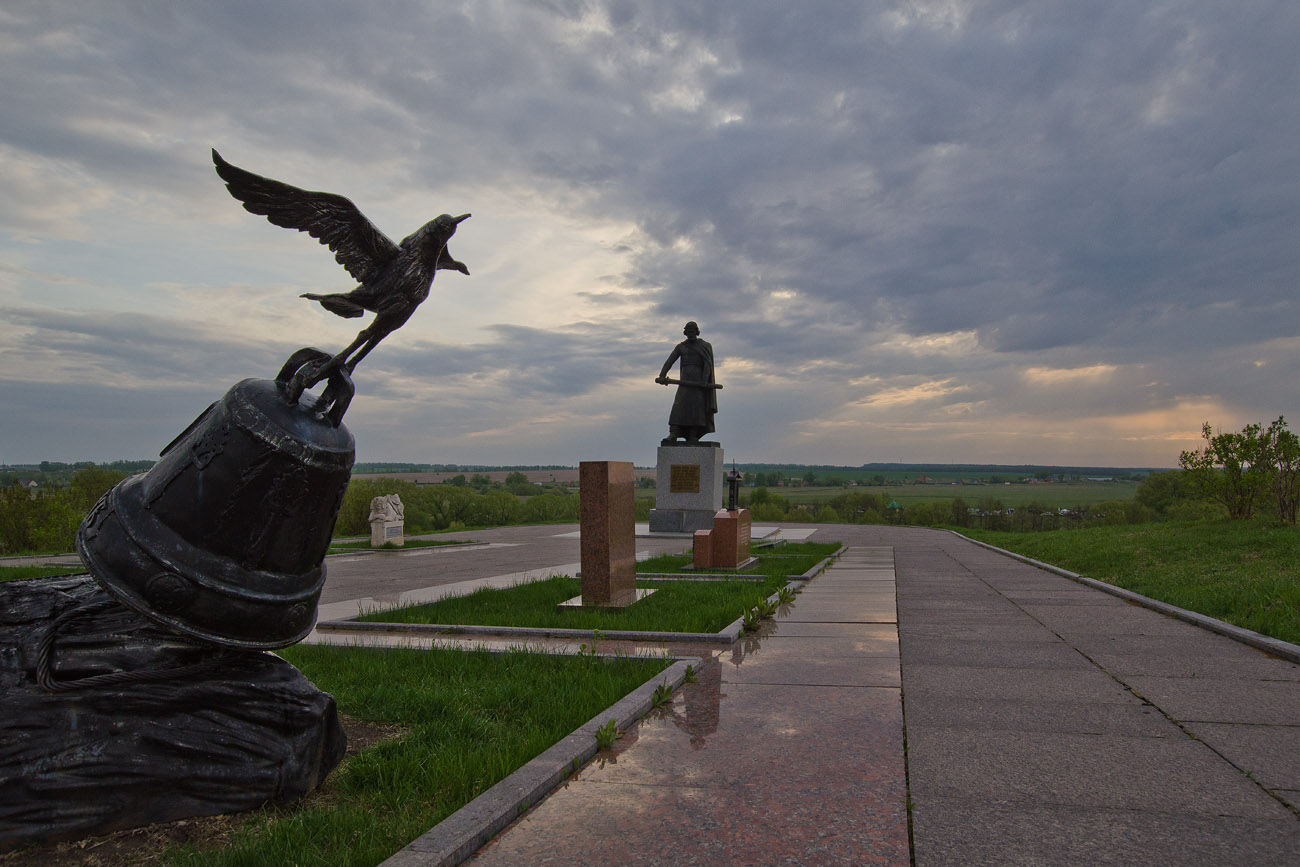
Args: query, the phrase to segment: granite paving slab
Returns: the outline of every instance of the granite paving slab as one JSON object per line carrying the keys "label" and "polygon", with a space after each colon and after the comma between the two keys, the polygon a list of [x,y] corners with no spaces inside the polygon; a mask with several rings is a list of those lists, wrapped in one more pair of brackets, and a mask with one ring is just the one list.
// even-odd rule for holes
{"label": "granite paving slab", "polygon": [[[1022,610],[1037,621],[1059,633],[1065,638],[1088,635],[1124,634],[1180,635],[1188,625],[1174,618],[1143,609],[1117,599],[1113,603],[1099,603],[1095,605],[1050,606],[1040,604],[1023,606]],[[1105,600],[1105,595],[1098,591],[1098,596]]]}
{"label": "granite paving slab", "polygon": [[1047,732],[1119,735],[1135,737],[1185,737],[1184,733],[1155,708],[1134,697],[1127,701],[1108,703],[1084,703],[1066,699],[1031,702],[972,698],[960,699],[949,696],[923,698],[908,694],[908,707],[913,725],[923,720],[925,724],[945,728],[1004,732],[1014,737],[1016,732]]}
{"label": "granite paving slab", "polygon": [[1089,867],[1134,867],[1148,864],[1163,867],[1294,867],[1300,863],[1300,823],[1289,817],[1270,819],[1163,812],[1155,804],[1151,810],[1130,810],[1063,805],[974,800],[945,797],[929,797],[915,801],[915,867],[1058,867],[1062,865],[1085,865]]}
{"label": "granite paving slab", "polygon": [[[808,657],[767,655],[766,651],[755,656],[747,656],[741,665],[724,666],[723,679],[725,683],[758,683],[815,686],[889,687],[896,689],[901,685],[897,657],[861,656]],[[779,642],[783,639],[770,639],[769,644]]]}
{"label": "granite paving slab", "polygon": [[1019,668],[985,668],[970,666],[930,665],[911,662],[905,652],[901,655],[906,665],[904,684],[909,699],[924,697],[971,699],[991,699],[1032,703],[1043,700],[1059,701],[1063,696],[1075,702],[1108,703],[1128,703],[1133,695],[1112,678],[1099,670],[1078,669],[1074,670]]}
{"label": "granite paving slab", "polygon": [[851,601],[814,601],[806,597],[806,591],[800,598],[786,619],[791,621],[824,622],[884,623],[896,621],[895,605],[892,599],[869,600],[859,603]]}
{"label": "granite paving slab", "polygon": [[[899,649],[897,628],[893,623],[851,624],[853,630],[850,634],[793,635],[785,630],[786,622],[780,622],[764,633],[765,640],[759,643],[755,656],[768,660],[779,658],[791,658],[797,660],[844,657],[887,657],[897,662]],[[788,623],[791,629],[819,626],[839,626],[843,624],[814,624],[795,621]]]}
{"label": "granite paving slab", "polygon": [[[1300,664],[1264,654],[1231,639],[1201,630],[1184,630],[1169,635],[1129,634],[1080,637],[1074,639],[1083,652],[1098,665],[1117,676],[1216,677],[1300,681]],[[1300,725],[1300,710],[1297,721]]]}
{"label": "granite paving slab", "polygon": [[1293,724],[1274,726],[1191,722],[1185,723],[1187,730],[1234,764],[1251,775],[1258,782],[1269,789],[1286,790],[1300,790],[1300,719]]}
{"label": "granite paving slab", "polygon": [[[1004,642],[1056,644],[1060,642],[1060,636],[1040,625],[1022,618],[1005,619],[994,622],[972,622],[972,618],[959,619],[947,616],[939,622],[909,623],[908,635],[919,642],[941,643],[950,640],[983,640]],[[927,621],[939,619],[930,616]],[[999,624],[1007,628],[998,628]]]}
{"label": "granite paving slab", "polygon": [[1138,693],[1175,719],[1184,722],[1212,722],[1275,725],[1296,725],[1300,717],[1300,686],[1294,681],[1249,680],[1232,678],[1195,678],[1136,676],[1125,679]]}
{"label": "granite paving slab", "polygon": [[892,637],[893,643],[897,645],[897,626],[891,622],[880,623],[824,622],[793,620],[786,618],[779,618],[771,627],[770,635],[784,637],[845,637],[859,639],[866,637],[875,640],[882,640],[879,630],[883,630]]}
{"label": "granite paving slab", "polygon": [[996,668],[1045,668],[1089,670],[1096,667],[1076,649],[1059,642],[1047,643],[1039,642],[1031,643],[1002,640],[1001,636],[990,639],[944,639],[937,641],[930,637],[920,638],[909,634],[904,643],[910,660],[920,664],[943,665],[975,665]]}
{"label": "granite paving slab", "polygon": [[1204,745],[1188,738],[1177,739],[1023,731],[1010,738],[1006,732],[934,727],[916,722],[910,711],[907,728],[912,799],[922,803],[929,796],[1139,810],[1157,809],[1166,812],[1273,819],[1295,818],[1272,798],[1263,797],[1259,786]]}

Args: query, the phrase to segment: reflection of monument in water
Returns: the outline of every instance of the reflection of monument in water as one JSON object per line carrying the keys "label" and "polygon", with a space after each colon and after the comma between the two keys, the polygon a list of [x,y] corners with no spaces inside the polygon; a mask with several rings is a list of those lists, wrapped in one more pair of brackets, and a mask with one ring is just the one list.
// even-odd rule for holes
{"label": "reflection of monument in water", "polygon": [[717,656],[711,655],[701,663],[700,669],[696,674],[696,682],[685,684],[683,688],[683,712],[673,711],[670,717],[674,725],[688,734],[690,743],[694,749],[701,749],[707,742],[708,737],[717,731],[719,725],[722,678],[722,666]]}
{"label": "reflection of monument in water", "polygon": [[[157,465],[106,492],[77,531],[77,549],[91,576],[0,583],[0,638],[12,651],[0,655],[0,846],[79,837],[164,821],[293,802],[318,786],[344,755],[345,739],[333,700],[270,650],[293,645],[312,630],[325,577],[324,560],[353,465],[355,446],[342,419],[354,394],[351,374],[360,360],[426,298],[436,268],[468,269],[445,254],[445,243],[462,219],[442,216],[395,245],[342,196],[306,191],[235,168],[212,152],[218,172],[247,210],[320,239],[361,285],[351,293],[312,297],[347,318],[375,310],[375,320],[336,356],[309,347],[293,353],[273,380],[247,379],[232,387],[165,448]],[[325,382],[319,398],[306,391]]]}

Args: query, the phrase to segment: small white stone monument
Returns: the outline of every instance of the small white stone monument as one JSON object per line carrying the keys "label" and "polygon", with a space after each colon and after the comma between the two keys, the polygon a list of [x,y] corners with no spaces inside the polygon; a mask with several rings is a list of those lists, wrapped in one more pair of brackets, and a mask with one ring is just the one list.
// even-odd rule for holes
{"label": "small white stone monument", "polygon": [[399,548],[404,546],[404,508],[399,496],[394,493],[373,498],[370,505],[371,547],[379,547],[389,543]]}

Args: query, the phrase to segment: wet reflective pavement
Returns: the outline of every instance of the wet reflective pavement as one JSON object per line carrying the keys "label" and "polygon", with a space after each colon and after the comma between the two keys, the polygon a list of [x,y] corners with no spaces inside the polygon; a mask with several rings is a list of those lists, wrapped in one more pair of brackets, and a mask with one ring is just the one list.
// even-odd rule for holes
{"label": "wet reflective pavement", "polygon": [[746,638],[706,662],[696,681],[679,690],[670,706],[654,712],[619,741],[485,847],[469,863],[477,865],[561,864],[724,865],[765,864],[908,864],[909,854],[892,550],[888,548],[850,548],[834,567],[812,582],[761,636]]}

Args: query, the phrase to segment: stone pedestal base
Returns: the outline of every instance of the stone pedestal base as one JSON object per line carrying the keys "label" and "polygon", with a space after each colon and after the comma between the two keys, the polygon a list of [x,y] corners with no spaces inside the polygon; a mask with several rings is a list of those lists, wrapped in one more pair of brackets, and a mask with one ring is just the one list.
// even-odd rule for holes
{"label": "stone pedestal base", "polygon": [[635,537],[634,468],[631,462],[601,461],[580,462],[580,504],[581,602],[582,606],[625,607],[636,601],[635,574]]}
{"label": "stone pedestal base", "polygon": [[389,543],[397,547],[404,547],[404,522],[398,521],[376,521],[371,523],[371,547],[379,547]]}
{"label": "stone pedestal base", "polygon": [[649,528],[653,532],[692,533],[697,530],[713,528],[713,515],[721,508],[723,500],[724,462],[723,448],[713,445],[671,445],[658,447],[656,477],[656,506],[649,513]]}
{"label": "stone pedestal base", "polygon": [[[89,576],[5,582],[0,588],[0,716],[0,852],[26,843],[72,839],[172,820],[254,809],[269,803],[290,804],[315,788],[343,757],[346,744],[333,697],[317,689],[290,664],[268,652],[235,650],[187,639],[118,604]],[[41,678],[41,645],[51,628],[57,630],[49,667],[56,691],[46,689]]]}

